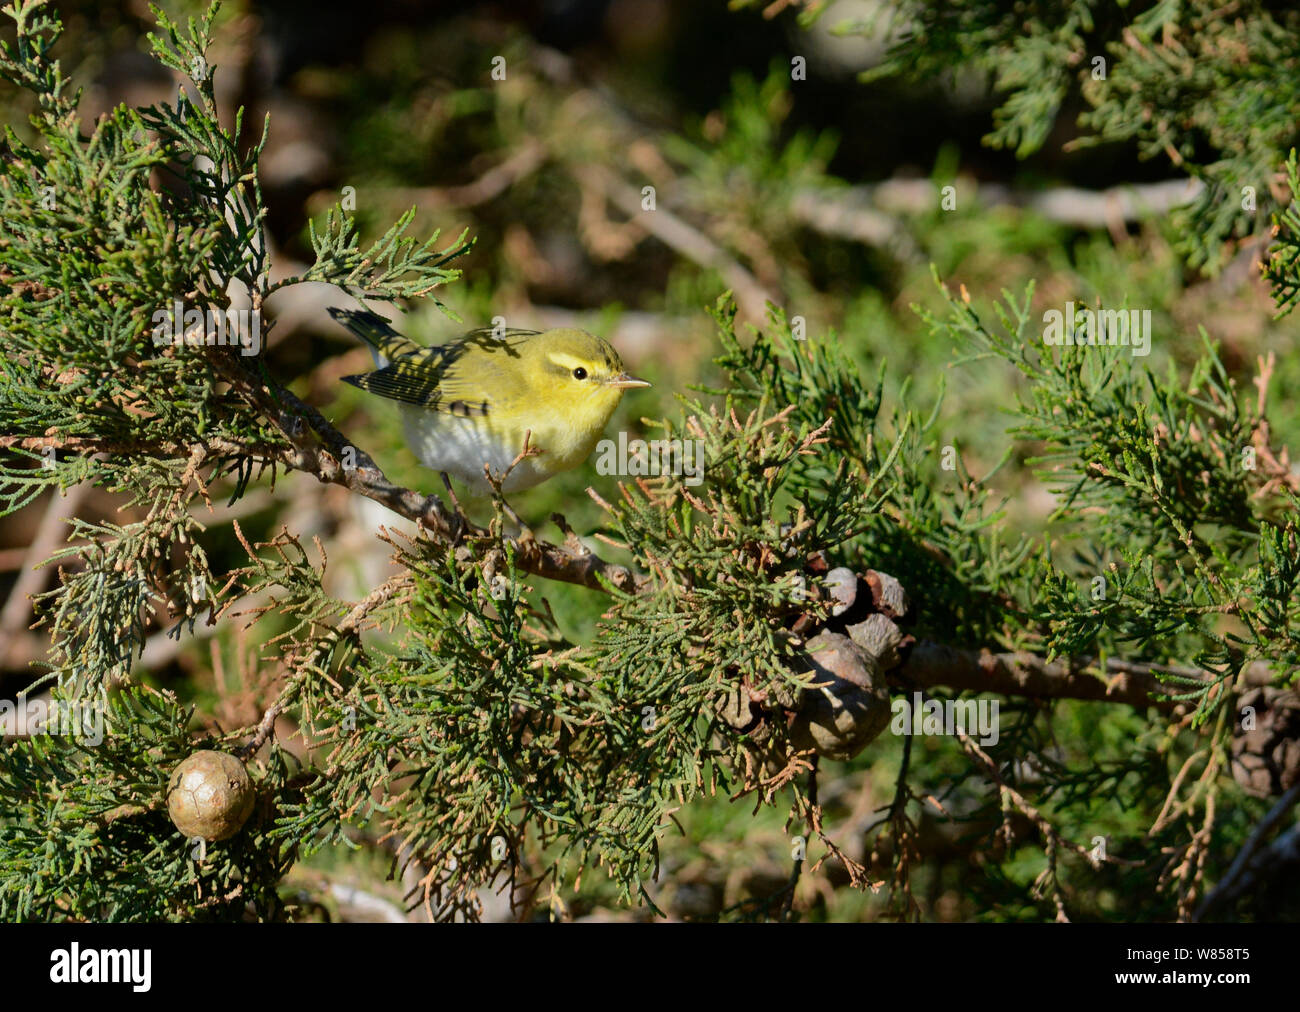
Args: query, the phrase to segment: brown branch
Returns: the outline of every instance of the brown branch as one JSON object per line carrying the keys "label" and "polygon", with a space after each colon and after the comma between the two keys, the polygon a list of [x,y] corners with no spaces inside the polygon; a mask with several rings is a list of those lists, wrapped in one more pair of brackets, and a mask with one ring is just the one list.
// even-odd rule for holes
{"label": "brown branch", "polygon": [[[313,475],[321,482],[337,484],[373,500],[432,533],[439,540],[449,544],[457,538],[490,539],[489,532],[447,509],[440,498],[393,484],[368,454],[352,444],[315,410],[287,391],[278,391],[285,407],[274,406],[274,419],[292,446],[256,446],[220,439],[208,439],[190,446],[164,442],[127,446],[89,437],[0,437],[0,448],[14,446],[37,450],[51,446],[74,452],[136,453],[187,458],[200,446],[227,456],[253,456]],[[607,583],[622,592],[635,593],[645,588],[649,578],[623,566],[605,561],[573,539],[565,546],[528,538],[512,541],[516,549],[516,565],[524,571],[540,577],[605,591]],[[347,448],[355,455],[356,467],[345,468],[341,462]],[[309,425],[303,426],[286,407],[295,410]],[[308,426],[323,438],[311,439],[307,433]]]}
{"label": "brown branch", "polygon": [[971,759],[983,768],[998,789],[1000,794],[1041,832],[1048,846],[1060,846],[1072,851],[1093,865],[1098,861],[1086,847],[1061,836],[1037,808],[1028,802],[1023,795],[1005,782],[995,762],[973,739],[965,730],[959,727],[956,734],[963,749]]}
{"label": "brown branch", "polygon": [[[1178,704],[1154,699],[1154,695],[1177,691],[1158,680],[1158,672],[1210,682],[1222,676],[1202,669],[1170,665],[1136,663],[1117,659],[1107,659],[1108,681],[1097,676],[1093,659],[1049,662],[1030,653],[995,653],[985,650],[967,650],[924,640],[916,645],[899,671],[899,684],[930,688],[939,687],[1041,698],[1067,698],[1112,702],[1171,710]],[[1247,667],[1243,682],[1247,686],[1271,684],[1272,674],[1267,663],[1258,660]]]}
{"label": "brown branch", "polygon": [[[316,410],[283,388],[266,384],[242,363],[218,356],[217,367],[248,402],[281,431],[290,446],[260,448],[262,455],[275,463],[312,474],[321,482],[338,484],[375,501],[410,520],[446,544],[491,539],[490,532],[469,523],[461,513],[449,511],[440,498],[393,484],[368,454],[354,445]],[[1210,682],[1221,677],[1212,672],[1186,667],[1107,660],[1108,680],[1099,679],[1090,659],[1049,662],[1032,654],[967,650],[926,640],[916,645],[899,671],[900,685],[988,692],[1040,698],[1074,698],[1172,709],[1178,704],[1153,698],[1170,690],[1157,676],[1160,672]],[[638,593],[648,587],[651,577],[603,560],[568,532],[564,546],[527,537],[512,540],[518,568],[533,575],[596,589]],[[84,438],[4,437],[0,444],[102,450],[109,447]],[[218,439],[199,443],[226,455],[255,455],[259,449]],[[1242,686],[1269,684],[1272,675],[1266,662],[1256,661],[1247,668]],[[163,447],[133,448],[147,452],[177,452],[192,457],[196,447]],[[342,461],[350,450],[357,466],[344,468]]]}
{"label": "brown branch", "polygon": [[[924,640],[913,648],[900,672],[904,679],[899,684],[928,688],[939,687],[1041,698],[1074,698],[1171,709],[1177,704],[1153,698],[1170,690],[1157,677],[1158,672],[1209,681],[1219,678],[1215,673],[1185,666],[1134,663],[1114,658],[1107,659],[1108,681],[1097,677],[1091,659],[1049,662],[1030,653],[997,653],[964,649]],[[448,510],[439,498],[392,484],[369,456],[354,446],[318,412],[287,391],[276,390],[280,403],[273,401],[269,390],[258,392],[244,384],[258,409],[266,411],[293,445],[264,450],[277,463],[315,475],[321,482],[338,484],[375,501],[424,528],[446,544],[459,537],[487,541],[490,533]],[[514,539],[516,564],[522,571],[545,578],[605,591],[609,585],[624,593],[642,593],[651,577],[603,560],[568,532],[564,546],[531,538]],[[32,449],[50,445],[87,450],[107,448],[89,439],[48,437],[5,437],[0,446],[19,444]],[[1248,667],[1242,687],[1269,684],[1273,678],[1266,662],[1256,661]],[[218,439],[203,444],[228,455],[255,452],[252,448]],[[345,469],[340,462],[348,447],[355,453],[357,467]],[[180,453],[183,448],[154,446],[136,450]],[[307,434],[308,426],[319,438],[313,440]]]}
{"label": "brown branch", "polygon": [[[1157,676],[1160,672],[1210,682],[1220,677],[1213,672],[1184,666],[1136,663],[1110,657],[1107,661],[1108,681],[1097,677],[1092,659],[1049,662],[1032,654],[968,650],[924,640],[914,647],[900,671],[899,685],[989,692],[1037,698],[1072,698],[1172,709],[1178,704],[1153,698],[1171,691]],[[271,391],[250,386],[245,373],[245,393],[275,422],[293,446],[264,449],[265,453],[281,465],[312,474],[321,482],[338,484],[379,503],[419,525],[448,545],[459,538],[490,540],[490,533],[448,510],[439,498],[393,484],[366,453],[353,445],[318,412],[285,390]],[[514,539],[516,565],[527,574],[605,591],[609,585],[624,593],[640,593],[649,586],[650,576],[610,562],[591,552],[569,531],[564,546],[531,538]],[[67,449],[105,450],[104,444],[78,437],[3,437],[0,446],[21,445],[32,450],[51,445]],[[1267,663],[1257,660],[1248,667],[1241,687],[1270,684],[1273,676]],[[254,448],[221,440],[207,440],[203,445],[229,455],[257,452]],[[154,446],[134,450],[190,455],[194,448]],[[349,447],[355,454],[357,467],[344,468],[340,461]],[[318,438],[309,438],[308,427]]]}

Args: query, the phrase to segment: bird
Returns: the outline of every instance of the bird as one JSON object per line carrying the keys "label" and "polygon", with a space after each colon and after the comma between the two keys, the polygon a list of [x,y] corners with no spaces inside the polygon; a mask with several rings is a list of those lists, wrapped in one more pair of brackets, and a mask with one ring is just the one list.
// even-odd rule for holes
{"label": "bird", "polygon": [[[606,340],[576,327],[539,331],[511,328],[474,330],[443,345],[421,347],[402,335],[383,317],[373,311],[332,308],[331,315],[369,346],[376,365],[375,371],[342,377],[348,384],[398,403],[409,447],[427,467],[459,479],[474,498],[491,494],[492,488],[484,472],[485,465],[500,477],[502,493],[529,489],[562,472],[578,467],[590,456],[626,390],[651,384],[628,374],[616,350]],[[516,462],[527,441],[531,454]]]}

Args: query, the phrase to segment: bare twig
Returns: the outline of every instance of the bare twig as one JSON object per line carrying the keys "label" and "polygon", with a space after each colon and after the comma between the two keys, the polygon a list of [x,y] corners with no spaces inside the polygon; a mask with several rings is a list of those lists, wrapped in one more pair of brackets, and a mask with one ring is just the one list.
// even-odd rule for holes
{"label": "bare twig", "polygon": [[[1053,856],[1060,847],[1073,851],[1093,865],[1097,860],[1088,848],[1062,837],[1048,820],[1016,790],[1005,782],[996,764],[963,728],[957,726],[956,734],[963,749],[975,762],[985,770],[998,789],[1001,796],[1034,825],[1042,835]],[[1059,896],[1056,896],[1058,916],[1063,916],[1063,906]],[[1103,858],[1116,863],[1126,863],[1114,858]]]}
{"label": "bare twig", "polygon": [[766,303],[775,299],[743,265],[705,234],[660,206],[653,211],[643,211],[641,193],[617,178],[606,169],[592,165],[574,167],[575,173],[583,184],[597,190],[647,232],[690,260],[703,267],[716,270],[734,294],[740,311],[754,321],[762,321],[766,315]]}
{"label": "bare twig", "polygon": [[31,614],[31,597],[40,591],[48,575],[46,571],[36,568],[51,555],[61,533],[66,530],[66,518],[75,515],[92,486],[88,481],[70,488],[64,495],[54,494],[47,506],[32,542],[26,551],[18,576],[0,615],[0,640],[9,641],[26,623]]}
{"label": "bare twig", "polygon": [[[461,186],[443,187],[397,188],[390,192],[402,203],[414,203],[425,209],[469,208],[490,201],[539,168],[546,161],[546,148],[539,142],[533,141],[524,144],[517,150],[473,182]],[[330,199],[335,199],[331,192]]]}

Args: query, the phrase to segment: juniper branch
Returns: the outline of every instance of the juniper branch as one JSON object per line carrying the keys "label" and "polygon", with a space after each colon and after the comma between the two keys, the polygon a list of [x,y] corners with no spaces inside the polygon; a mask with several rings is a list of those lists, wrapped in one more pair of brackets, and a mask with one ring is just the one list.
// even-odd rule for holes
{"label": "juniper branch", "polygon": [[[901,669],[900,684],[928,688],[945,687],[958,690],[999,693],[1011,696],[1051,699],[1066,698],[1117,703],[1171,710],[1177,705],[1176,701],[1156,698],[1172,690],[1159,679],[1161,674],[1211,683],[1223,680],[1224,675],[1203,669],[1182,666],[1132,662],[1116,658],[1106,658],[1107,679],[1100,676],[1094,657],[1051,661],[1027,652],[994,652],[963,649],[932,641],[918,642]],[[1273,676],[1269,663],[1257,660],[1245,667],[1244,688],[1270,684]]]}

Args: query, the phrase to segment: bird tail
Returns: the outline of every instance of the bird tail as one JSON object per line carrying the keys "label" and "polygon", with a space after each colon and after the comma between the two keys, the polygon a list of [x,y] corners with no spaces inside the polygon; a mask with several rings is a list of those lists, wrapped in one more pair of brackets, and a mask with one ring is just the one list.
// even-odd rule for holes
{"label": "bird tail", "polygon": [[396,331],[387,319],[369,310],[349,310],[332,307],[328,310],[331,316],[364,342],[370,349],[378,368],[383,368],[399,356],[419,350],[419,346]]}

